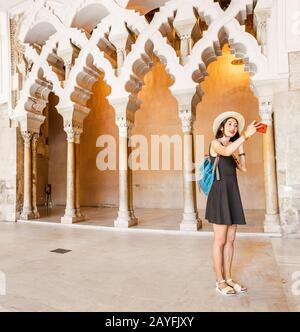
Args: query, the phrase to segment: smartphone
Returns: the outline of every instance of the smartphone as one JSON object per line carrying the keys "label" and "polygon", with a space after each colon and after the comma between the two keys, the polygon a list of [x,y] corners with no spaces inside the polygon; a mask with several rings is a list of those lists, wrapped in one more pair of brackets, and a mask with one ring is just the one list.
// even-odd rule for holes
{"label": "smartphone", "polygon": [[[257,128],[257,132],[264,134],[267,132],[268,125],[263,123],[260,123],[261,126],[258,130]],[[259,122],[254,123],[256,124]]]}

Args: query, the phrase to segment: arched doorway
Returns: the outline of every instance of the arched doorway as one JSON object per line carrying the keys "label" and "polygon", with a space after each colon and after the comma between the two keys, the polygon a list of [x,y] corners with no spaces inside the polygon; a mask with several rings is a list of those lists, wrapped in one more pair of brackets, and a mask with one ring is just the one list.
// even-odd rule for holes
{"label": "arched doorway", "polygon": [[[254,120],[259,121],[259,106],[258,101],[250,87],[250,76],[244,69],[244,62],[231,54],[228,44],[225,44],[222,49],[222,54],[213,62],[207,68],[208,74],[201,86],[204,93],[201,103],[197,104],[196,119],[194,126],[194,131],[195,135],[204,135],[204,151],[208,154],[209,143],[214,138],[212,132],[212,124],[214,119],[221,113],[227,111],[235,111],[241,113],[244,117],[246,121],[246,125],[250,123]],[[245,212],[248,226],[242,230],[248,230],[252,232],[262,232],[263,228],[265,208],[264,179],[263,150],[262,152],[263,140],[262,134],[256,134],[250,141],[245,144],[245,150],[247,154],[247,172],[242,172],[238,171],[239,184],[243,205]],[[206,196],[197,189],[197,199],[198,207],[201,211],[199,216],[203,216],[206,203]],[[204,221],[203,226],[204,229],[211,229],[211,225]]]}
{"label": "arched doorway", "polygon": [[[178,229],[182,216],[183,195],[182,164],[182,142],[181,138],[182,132],[176,100],[168,88],[174,83],[166,71],[164,66],[157,57],[153,57],[153,67],[144,77],[144,85],[138,96],[142,103],[136,115],[132,135],[141,135],[147,149],[147,161],[144,154],[139,154],[139,159],[134,161],[140,164],[140,168],[133,171],[133,195],[134,209],[139,220],[139,227],[149,227],[160,229]],[[141,152],[143,147],[140,145],[135,147]]]}

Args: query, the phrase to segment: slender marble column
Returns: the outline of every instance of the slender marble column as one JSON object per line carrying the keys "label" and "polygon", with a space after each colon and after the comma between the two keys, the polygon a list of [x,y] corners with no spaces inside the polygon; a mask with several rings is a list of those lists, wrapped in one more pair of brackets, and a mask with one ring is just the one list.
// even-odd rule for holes
{"label": "slender marble column", "polygon": [[265,99],[260,99],[260,115],[262,119],[262,122],[267,124],[268,128],[267,133],[263,135],[263,148],[264,170],[265,197],[266,205],[266,213],[265,217],[264,228],[265,232],[272,232],[276,233],[280,232],[280,223],[278,201],[277,181],[276,176],[276,169],[274,140],[273,123],[272,115],[273,111],[272,106],[272,98],[267,99],[263,98]]}
{"label": "slender marble column", "polygon": [[186,104],[179,104],[179,115],[182,122],[183,138],[184,142],[183,143],[183,173],[184,187],[183,185],[184,193],[184,208],[183,219],[181,224],[180,229],[184,231],[196,231],[203,226],[198,216],[196,200],[195,185],[195,181],[193,161],[193,136],[192,127],[193,119],[190,103]]}
{"label": "slender marble column", "polygon": [[33,134],[32,143],[32,199],[33,213],[36,219],[37,219],[40,217],[37,206],[37,143],[39,138],[39,134],[35,134],[37,133]]}
{"label": "slender marble column", "polygon": [[23,207],[21,215],[21,219],[26,220],[34,219],[34,216],[32,208],[32,158],[31,143],[33,135],[33,133],[28,131],[25,131],[21,133],[24,140],[24,188],[23,203]]}
{"label": "slender marble column", "polygon": [[76,169],[75,173],[76,178],[76,182],[75,186],[76,190],[75,196],[76,194],[75,201],[76,216],[82,220],[84,220],[85,219],[81,212],[80,203],[80,133],[77,133],[75,136],[75,153]]}
{"label": "slender marble column", "polygon": [[115,227],[126,228],[137,224],[138,221],[134,214],[132,206],[130,202],[129,174],[128,165],[128,139],[130,127],[130,123],[123,118],[119,118],[121,119],[117,119],[117,125],[119,129],[119,206],[118,217],[114,224]]}
{"label": "slender marble column", "polygon": [[75,129],[66,125],[65,129],[67,136],[68,145],[67,152],[67,182],[66,205],[65,214],[62,218],[60,222],[69,224],[77,221],[75,202],[75,192],[76,188],[75,183],[76,183],[75,174],[76,170],[75,159]]}

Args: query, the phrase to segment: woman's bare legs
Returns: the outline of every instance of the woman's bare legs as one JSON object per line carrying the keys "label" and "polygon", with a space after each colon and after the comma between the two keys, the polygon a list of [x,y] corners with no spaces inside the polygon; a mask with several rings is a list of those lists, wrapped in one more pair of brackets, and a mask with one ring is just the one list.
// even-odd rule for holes
{"label": "woman's bare legs", "polygon": [[223,261],[224,273],[225,279],[227,280],[231,278],[231,271],[232,263],[234,252],[234,243],[236,236],[237,225],[230,225],[232,226],[228,226],[226,241],[224,248],[224,263]]}
{"label": "woman's bare legs", "polygon": [[[213,258],[214,266],[218,282],[219,281],[224,279],[223,260],[224,247],[226,243],[227,239],[227,234],[228,226],[224,225],[221,225],[213,224],[214,231],[213,250]],[[220,288],[224,288],[228,286],[224,283],[219,285]]]}
{"label": "woman's bare legs", "polygon": [[[229,281],[229,279],[232,279],[231,274],[231,270],[234,252],[234,243],[236,236],[237,225],[232,225],[228,227],[226,242],[226,243],[224,247],[224,265],[223,263],[225,280],[228,280],[228,284],[233,287],[234,287],[235,281]],[[240,287],[239,292],[243,292],[247,291],[247,288],[242,285],[237,285]]]}

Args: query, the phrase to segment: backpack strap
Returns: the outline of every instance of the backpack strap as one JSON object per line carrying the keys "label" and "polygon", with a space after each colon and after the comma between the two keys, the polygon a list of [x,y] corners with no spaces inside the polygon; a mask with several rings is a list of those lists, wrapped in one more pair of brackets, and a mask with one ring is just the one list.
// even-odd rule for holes
{"label": "backpack strap", "polygon": [[217,157],[215,159],[213,167],[213,173],[217,172],[216,173],[216,178],[219,182],[220,178],[219,169],[218,165],[219,163],[219,155],[217,155]]}

